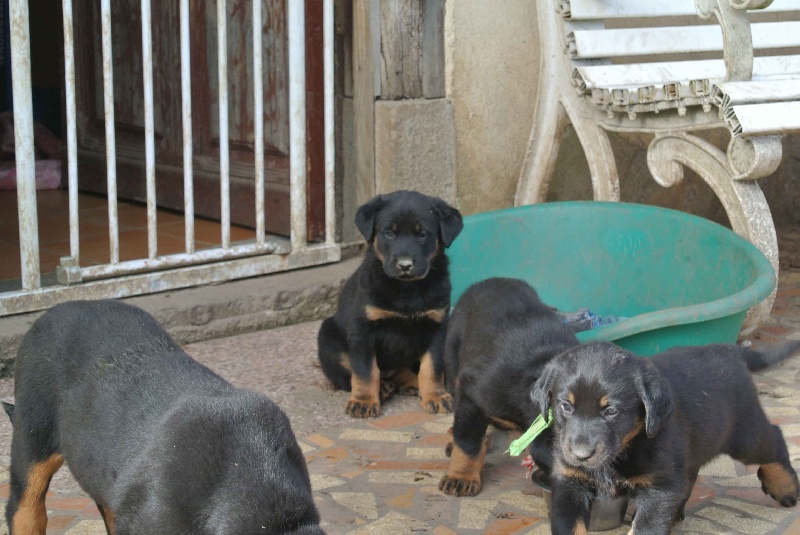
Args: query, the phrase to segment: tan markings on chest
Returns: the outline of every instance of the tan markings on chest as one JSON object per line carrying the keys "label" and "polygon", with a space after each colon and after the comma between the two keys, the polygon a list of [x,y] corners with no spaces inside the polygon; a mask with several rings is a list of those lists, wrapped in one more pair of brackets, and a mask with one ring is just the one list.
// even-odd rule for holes
{"label": "tan markings on chest", "polygon": [[389,319],[403,319],[410,320],[429,319],[437,323],[441,323],[447,311],[447,307],[412,313],[403,313],[384,309],[370,305],[365,306],[365,315],[369,321],[377,321]]}

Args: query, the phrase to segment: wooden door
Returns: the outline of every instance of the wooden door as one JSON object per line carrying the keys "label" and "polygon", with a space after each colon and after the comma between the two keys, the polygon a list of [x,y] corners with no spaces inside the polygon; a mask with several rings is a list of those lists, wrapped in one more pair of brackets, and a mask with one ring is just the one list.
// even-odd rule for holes
{"label": "wooden door", "polygon": [[[140,0],[115,0],[111,3],[118,190],[119,198],[145,200],[144,131]],[[218,88],[216,2],[205,0],[190,1],[194,189],[195,212],[198,217],[220,219]],[[265,161],[265,208],[267,232],[285,235],[289,233],[289,195],[288,68],[285,1],[262,0]],[[152,0],[153,70],[154,85],[157,200],[159,207],[183,210],[183,175],[179,23],[179,3],[174,0]],[[252,39],[252,0],[228,0],[228,71],[231,222],[250,227],[255,226]],[[82,190],[106,193],[106,179],[100,12],[99,1],[77,3],[75,20],[79,137],[79,183]],[[321,41],[313,30],[307,34],[307,54],[320,59],[307,62],[309,140],[316,142],[322,139],[323,117],[321,106]],[[324,229],[324,169],[317,153],[309,149],[308,240],[319,239]],[[307,28],[321,32],[321,10],[316,10],[315,0],[308,0]]]}

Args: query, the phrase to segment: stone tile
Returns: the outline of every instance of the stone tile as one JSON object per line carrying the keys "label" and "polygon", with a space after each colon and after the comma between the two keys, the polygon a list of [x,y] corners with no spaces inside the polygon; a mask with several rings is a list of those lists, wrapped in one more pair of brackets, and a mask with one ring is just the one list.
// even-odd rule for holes
{"label": "stone tile", "polygon": [[373,520],[378,518],[378,514],[376,500],[374,494],[367,492],[332,492],[330,494],[333,500],[341,505],[350,509],[368,520]]}
{"label": "stone tile", "polygon": [[487,528],[484,533],[487,535],[509,535],[516,534],[540,520],[540,518],[534,517],[514,517],[510,518],[501,518],[497,520],[489,526]]}
{"label": "stone tile", "polygon": [[752,535],[763,535],[776,527],[774,524],[768,523],[758,519],[750,518],[743,514],[715,507],[707,507],[700,510],[695,513],[697,515],[713,521],[728,528],[736,530]]}
{"label": "stone tile", "polygon": [[724,506],[745,512],[751,515],[756,516],[775,523],[780,523],[788,517],[792,515],[791,511],[782,508],[780,509],[773,507],[767,507],[760,505],[724,498],[714,498],[711,503]]}
{"label": "stone tile", "polygon": [[439,433],[446,434],[452,428],[452,423],[443,422],[439,421],[431,421],[421,424],[422,429],[431,433]]}
{"label": "stone tile", "polygon": [[306,454],[313,451],[317,449],[317,448],[306,443],[300,440],[298,440],[298,444],[303,454]]}
{"label": "stone tile", "polygon": [[319,434],[315,434],[304,438],[310,442],[321,448],[327,448],[333,446],[335,443],[335,441],[323,435]]}
{"label": "stone tile", "polygon": [[728,455],[721,455],[713,460],[702,468],[699,473],[704,476],[719,477],[734,477],[738,476],[734,462]]}
{"label": "stone tile", "polygon": [[490,500],[471,498],[460,500],[460,508],[458,522],[458,529],[478,529],[483,530],[493,510],[498,505],[498,500]]}
{"label": "stone tile", "polygon": [[441,434],[437,433],[423,436],[419,439],[415,441],[415,445],[420,446],[433,446],[442,448],[444,450],[448,443],[452,442],[452,437],[448,434]]}
{"label": "stone tile", "polygon": [[316,492],[322,490],[346,484],[347,481],[336,477],[324,474],[312,474],[309,475],[312,488],[312,491]]}
{"label": "stone tile", "polygon": [[795,535],[800,533],[800,518],[796,518],[783,532],[782,535]]}
{"label": "stone tile", "polygon": [[436,419],[436,415],[418,411],[416,412],[407,412],[383,417],[370,421],[369,425],[376,428],[384,430],[388,430],[406,427],[430,421]]}
{"label": "stone tile", "polygon": [[686,518],[683,522],[678,525],[678,528],[682,529],[685,533],[694,533],[719,535],[725,532],[722,529],[710,521],[691,515]]}
{"label": "stone tile", "polygon": [[370,470],[403,470],[428,471],[432,470],[437,471],[446,471],[449,466],[449,460],[439,461],[426,461],[412,460],[408,461],[402,460],[397,461],[389,460],[385,461],[377,460],[370,463],[366,468]]}
{"label": "stone tile", "polygon": [[105,525],[102,520],[83,520],[66,532],[65,535],[106,535]]}
{"label": "stone tile", "polygon": [[760,481],[755,474],[749,474],[749,475],[717,481],[717,485],[718,484],[725,487],[755,487],[760,489],[761,484]]}
{"label": "stone tile", "polygon": [[384,498],[384,502],[388,505],[394,508],[405,509],[411,508],[414,504],[414,499],[416,495],[414,487],[409,486],[405,491],[391,498]]}
{"label": "stone tile", "polygon": [[95,505],[91,499],[85,497],[75,498],[59,498],[51,497],[46,500],[47,508],[66,510],[75,510],[79,511],[87,507]]}
{"label": "stone tile", "polygon": [[438,447],[409,447],[407,450],[406,457],[410,459],[425,460],[436,460],[447,459],[447,457],[444,448]]}
{"label": "stone tile", "polygon": [[336,463],[349,459],[350,459],[350,455],[347,449],[343,447],[338,447],[334,448],[329,448],[306,456],[307,463],[319,459],[324,459]]}
{"label": "stone tile", "polygon": [[544,500],[542,497],[524,494],[519,491],[507,491],[499,496],[498,500],[506,504],[534,514],[539,517],[543,518],[547,518],[547,513]]}
{"label": "stone tile", "polygon": [[[549,522],[541,522],[533,527],[531,530],[525,531],[521,535],[551,535],[551,528]],[[608,533],[607,531],[602,533]]]}
{"label": "stone tile", "polygon": [[392,431],[386,431],[359,429],[348,428],[344,430],[339,437],[342,440],[371,441],[389,442],[406,443],[411,441],[412,433],[408,432]]}
{"label": "stone tile", "polygon": [[438,485],[438,481],[445,472],[421,472],[399,471],[377,471],[369,473],[368,480],[371,483],[403,484],[426,485],[430,485],[434,484]]}
{"label": "stone tile", "polygon": [[405,515],[395,511],[392,511],[380,519],[366,526],[350,532],[350,535],[385,535],[391,533],[407,533],[428,531],[432,528],[424,522]]}
{"label": "stone tile", "polygon": [[458,535],[458,533],[447,527],[441,525],[439,526],[438,526],[432,531],[433,535]]}
{"label": "stone tile", "polygon": [[67,528],[74,522],[77,517],[74,515],[66,515],[52,514],[54,515],[49,515],[47,525],[47,530],[62,530]]}

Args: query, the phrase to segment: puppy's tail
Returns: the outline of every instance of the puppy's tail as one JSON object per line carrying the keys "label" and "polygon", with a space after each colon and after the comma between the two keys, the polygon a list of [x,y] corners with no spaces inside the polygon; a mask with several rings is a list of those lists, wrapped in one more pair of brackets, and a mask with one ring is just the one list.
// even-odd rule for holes
{"label": "puppy's tail", "polygon": [[760,371],[789,357],[800,349],[800,341],[793,341],[782,346],[765,351],[758,351],[750,349],[744,349],[743,356],[749,370],[752,371]]}
{"label": "puppy's tail", "polygon": [[0,401],[4,410],[9,418],[13,425],[13,417],[14,413],[15,405],[11,403],[3,401]]}

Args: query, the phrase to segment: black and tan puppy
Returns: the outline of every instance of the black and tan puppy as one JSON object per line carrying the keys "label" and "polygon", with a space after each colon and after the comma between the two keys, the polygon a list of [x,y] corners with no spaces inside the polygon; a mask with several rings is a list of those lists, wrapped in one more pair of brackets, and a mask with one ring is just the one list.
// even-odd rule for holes
{"label": "black and tan puppy", "polygon": [[140,309],[113,300],[68,302],[54,307],[37,320],[22,341],[16,361],[10,493],[5,516],[12,535],[45,535],[47,522],[45,495],[51,478],[65,460],[78,483],[97,504],[110,535],[185,534],[212,535],[284,533],[322,535],[304,459],[285,414],[265,396],[236,388],[188,356],[150,315]]}
{"label": "black and tan puppy", "polygon": [[[447,386],[455,400],[453,442],[448,447],[450,462],[447,474],[442,477],[439,487],[444,493],[460,496],[474,496],[482,488],[480,475],[486,451],[485,436],[488,424],[504,429],[527,430],[540,413],[537,404],[531,402],[530,391],[548,362],[556,355],[578,344],[576,337],[549,307],[541,302],[535,290],[522,280],[506,278],[492,278],[471,286],[458,301],[451,317],[445,351]],[[537,465],[545,474],[549,473],[552,462],[550,441],[553,433],[546,431],[531,444],[530,451]]]}
{"label": "black and tan puppy", "polygon": [[440,199],[410,191],[400,191],[378,196],[359,208],[355,219],[356,225],[369,244],[363,263],[344,285],[335,315],[323,322],[318,335],[319,357],[323,371],[336,388],[352,392],[346,407],[347,414],[361,418],[379,416],[381,398],[387,397],[396,389],[407,393],[418,389],[423,408],[429,412],[451,412],[452,399],[444,390],[442,377],[444,369],[443,349],[450,302],[450,284],[447,258],[443,250],[452,243],[463,227],[460,212]]}
{"label": "black and tan puppy", "polygon": [[552,510],[552,533],[557,534],[585,533],[591,498],[598,493],[627,494],[637,505],[632,532],[639,534],[668,534],[674,524],[683,518],[684,508],[701,467],[719,455],[725,453],[746,464],[759,464],[758,474],[763,490],[785,507],[796,505],[800,488],[780,429],[770,423],[760,404],[750,373],[782,360],[800,348],[800,341],[766,353],[731,345],[716,345],[674,348],[646,360],[608,342],[596,342],[574,348],[551,361],[530,394],[544,412],[552,408],[555,428]]}

